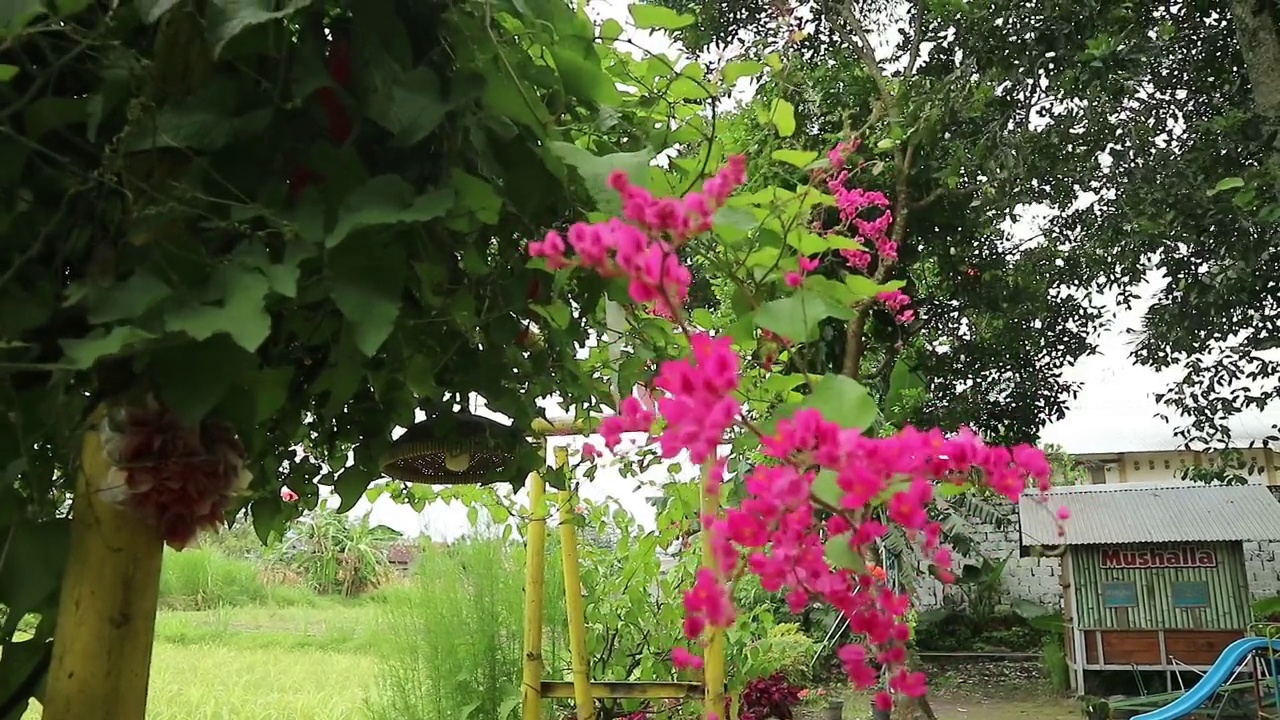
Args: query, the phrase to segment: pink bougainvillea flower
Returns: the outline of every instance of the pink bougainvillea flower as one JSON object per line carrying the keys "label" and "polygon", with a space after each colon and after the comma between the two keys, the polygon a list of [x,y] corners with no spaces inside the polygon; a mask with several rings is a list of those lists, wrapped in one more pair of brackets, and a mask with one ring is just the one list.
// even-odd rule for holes
{"label": "pink bougainvillea flower", "polygon": [[[782,594],[794,613],[819,600],[839,611],[862,641],[837,648],[837,657],[849,681],[860,691],[875,688],[884,669],[889,686],[876,695],[876,704],[888,708],[893,693],[914,697],[925,693],[925,677],[906,668],[910,598],[890,588],[883,568],[865,561],[890,530],[873,514],[881,509],[904,532],[943,582],[954,581],[951,551],[941,544],[942,528],[928,513],[937,484],[981,480],[993,491],[1015,501],[1029,485],[1048,490],[1051,469],[1043,453],[1031,446],[991,447],[967,429],[953,434],[907,427],[888,437],[875,437],[830,422],[815,408],[797,411],[759,439],[766,462],[743,472],[743,497],[720,515],[700,518],[710,555],[684,596],[684,634],[695,644],[736,622],[731,583],[743,571],[758,576],[764,590]],[[554,232],[528,248],[531,256],[544,257],[555,267],[582,267],[606,277],[626,277],[632,301],[670,313],[687,333],[688,355],[660,363],[651,387],[663,393],[653,403],[629,396],[599,430],[611,450],[625,432],[645,432],[667,459],[685,453],[705,469],[704,493],[718,494],[727,459],[718,454],[730,428],[744,424],[739,396],[742,365],[731,338],[688,329],[682,313],[692,275],[677,252],[695,236],[710,229],[711,216],[745,180],[745,158],[735,157],[698,191],[683,198],[657,198],[616,172],[609,183],[622,199],[623,216],[594,224],[578,223],[569,229],[567,239]],[[880,283],[898,259],[898,242],[889,236],[894,224],[890,200],[879,191],[848,187],[851,172],[843,168],[857,143],[838,145],[828,156],[835,173],[814,175],[826,180],[845,227],[855,228],[864,247],[874,248],[877,260],[876,279]],[[879,302],[902,324],[917,317],[908,295],[894,289],[862,302]],[[864,249],[840,252],[852,270],[868,273],[873,255]],[[799,271],[784,275],[785,284],[796,288],[819,261],[802,257]],[[698,668],[702,661],[685,648],[675,648],[671,656],[677,667]],[[760,342],[768,366],[782,345],[763,333]],[[854,560],[834,564],[829,558],[847,554]]]}

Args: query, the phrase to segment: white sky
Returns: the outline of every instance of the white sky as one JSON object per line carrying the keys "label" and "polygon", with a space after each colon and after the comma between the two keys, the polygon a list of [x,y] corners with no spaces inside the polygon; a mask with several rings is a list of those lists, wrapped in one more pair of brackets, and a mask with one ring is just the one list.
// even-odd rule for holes
{"label": "white sky", "polygon": [[[1121,312],[1112,301],[1111,325],[1098,336],[1098,353],[1083,359],[1064,373],[1067,378],[1082,383],[1080,395],[1070,404],[1066,418],[1045,428],[1042,440],[1076,453],[1171,449],[1177,445],[1173,427],[1156,417],[1163,410],[1155,403],[1154,394],[1163,390],[1179,375],[1177,371],[1158,373],[1136,365],[1130,358],[1134,332],[1139,329],[1148,300]],[[425,533],[439,540],[453,540],[469,531],[466,509],[458,504],[435,503],[420,514],[383,496],[373,505],[363,500],[354,509],[355,514],[371,513],[370,520],[412,536]],[[655,512],[646,501],[669,474],[663,465],[636,479],[626,479],[603,463],[593,481],[580,483],[580,493],[590,501],[616,500],[645,527],[653,528]],[[624,2],[616,0],[592,0],[587,10],[597,23],[613,18],[627,29],[623,37],[649,53],[672,53],[673,45],[664,35],[634,28]],[[1035,234],[1044,213],[1029,208],[1009,229],[1013,235],[1025,237]],[[582,446],[583,438],[554,438],[549,445]],[[1252,417],[1248,434],[1257,434],[1265,424]],[[1142,294],[1149,299],[1159,286],[1155,277]],[[552,416],[564,414],[549,403],[539,402]],[[604,445],[598,436],[590,439],[600,448]],[[681,475],[689,480],[696,476],[687,471]],[[877,48],[883,58],[888,48]],[[490,414],[478,407],[477,414]]]}

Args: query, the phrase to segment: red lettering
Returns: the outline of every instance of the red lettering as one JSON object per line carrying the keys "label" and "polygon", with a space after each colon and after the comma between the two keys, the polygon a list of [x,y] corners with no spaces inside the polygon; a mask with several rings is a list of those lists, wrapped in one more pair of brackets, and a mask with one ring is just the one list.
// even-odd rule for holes
{"label": "red lettering", "polygon": [[1115,548],[1106,548],[1103,552],[1101,564],[1103,568],[1110,568],[1123,567],[1123,563],[1121,551]]}
{"label": "red lettering", "polygon": [[1197,562],[1200,567],[1217,567],[1216,555],[1212,550],[1204,549],[1198,552],[1197,557]]}
{"label": "red lettering", "polygon": [[1196,568],[1200,567],[1211,568],[1217,566],[1216,552],[1212,549],[1189,546],[1181,546],[1176,548],[1162,549],[1147,549],[1129,550],[1113,547],[1103,547],[1101,555],[1101,567],[1105,569],[1112,568]]}

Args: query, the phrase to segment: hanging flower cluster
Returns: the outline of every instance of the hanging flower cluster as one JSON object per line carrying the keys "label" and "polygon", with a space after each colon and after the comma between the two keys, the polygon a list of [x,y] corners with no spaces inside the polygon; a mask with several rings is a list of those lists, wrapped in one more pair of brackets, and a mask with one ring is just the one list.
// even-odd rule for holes
{"label": "hanging flower cluster", "polygon": [[101,429],[104,451],[111,466],[104,491],[107,499],[135,512],[157,528],[166,544],[180,550],[192,545],[201,531],[219,526],[233,498],[247,488],[252,477],[245,466],[246,452],[232,428],[224,423],[207,421],[197,428],[188,427],[170,410],[154,402],[144,407],[129,407],[116,410],[105,419]]}
{"label": "hanging flower cluster", "polygon": [[[768,462],[745,474],[746,498],[719,517],[702,517],[712,556],[685,595],[685,635],[695,643],[734,624],[737,613],[729,586],[744,571],[757,575],[767,591],[782,593],[797,613],[815,598],[840,611],[866,643],[844,645],[837,654],[850,681],[859,689],[873,689],[883,667],[889,671],[889,685],[876,696],[880,707],[890,707],[891,692],[915,697],[925,693],[925,676],[906,668],[909,598],[889,587],[882,569],[869,562],[876,544],[889,532],[879,516],[901,527],[945,583],[953,580],[951,552],[941,544],[942,527],[926,513],[939,483],[967,483],[976,479],[1013,501],[1031,484],[1048,490],[1051,469],[1043,453],[1031,446],[995,447],[968,431],[952,435],[907,427],[891,437],[871,437],[828,421],[815,409],[799,411],[761,439]],[[689,356],[662,363],[655,379],[656,407],[631,396],[623,400],[617,414],[603,421],[600,431],[612,451],[624,432],[647,432],[667,459],[684,452],[704,467],[704,493],[718,494],[726,460],[716,454],[734,425],[758,432],[742,418],[740,360],[729,339],[689,330],[680,311],[691,277],[676,251],[693,236],[708,229],[708,219],[745,180],[746,158],[736,157],[701,190],[683,199],[656,199],[615,174],[610,183],[623,197],[626,216],[595,225],[580,223],[569,230],[569,243],[554,231],[528,251],[556,268],[585,267],[606,276],[629,276],[633,301],[661,306],[689,331]],[[849,171],[841,169],[856,143],[843,143],[829,153],[835,173],[827,182],[846,226],[853,226],[884,262],[897,260],[897,245],[887,235],[892,220],[888,200],[882,193],[848,188]],[[914,319],[907,295],[895,290],[877,297],[903,324]],[[680,667],[699,667],[702,660],[685,648],[675,648],[672,659]],[[871,256],[861,250],[845,254],[852,270],[865,272]],[[801,272],[785,279],[788,286],[798,287],[817,261],[801,258]]]}

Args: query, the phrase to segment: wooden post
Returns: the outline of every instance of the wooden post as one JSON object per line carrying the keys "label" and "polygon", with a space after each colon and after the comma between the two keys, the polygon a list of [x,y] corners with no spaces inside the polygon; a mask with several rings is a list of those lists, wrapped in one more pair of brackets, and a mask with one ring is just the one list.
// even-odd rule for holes
{"label": "wooden post", "polygon": [[[720,720],[726,720],[725,685],[725,638],[722,629],[711,632],[704,654],[705,712],[708,718],[713,715]],[[715,458],[704,461],[702,468],[702,478],[703,486],[701,512],[704,519],[720,517],[720,495],[706,492],[706,487],[709,474],[713,471]],[[714,560],[710,535],[704,521],[702,528],[703,567],[712,567]]]}
{"label": "wooden post", "polygon": [[71,546],[61,590],[56,633],[44,700],[44,720],[85,720],[89,718],[109,718],[113,720],[144,720],[164,543],[156,529],[134,514],[107,501],[102,496],[110,468],[97,430],[86,431],[81,451],[81,466],[72,505]]}
{"label": "wooden post", "polygon": [[[586,639],[585,609],[582,589],[575,521],[575,493],[570,489],[559,492],[560,510],[560,531],[562,548],[571,667],[577,720],[594,720],[594,700],[591,689],[590,664],[587,654]],[[567,448],[555,448],[556,466],[561,467],[567,466]]]}
{"label": "wooden post", "polygon": [[543,603],[545,588],[545,550],[547,510],[545,500],[545,480],[540,473],[534,472],[528,477],[530,517],[526,540],[526,572],[524,618],[524,644],[522,694],[522,720],[541,720],[542,706],[541,686],[544,673],[544,664],[542,652],[543,626]]}

